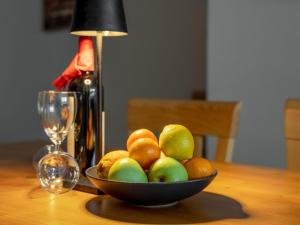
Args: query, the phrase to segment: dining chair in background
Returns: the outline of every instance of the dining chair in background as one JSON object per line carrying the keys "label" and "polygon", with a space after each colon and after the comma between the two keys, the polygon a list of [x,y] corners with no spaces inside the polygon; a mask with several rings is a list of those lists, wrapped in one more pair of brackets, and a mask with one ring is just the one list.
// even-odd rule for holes
{"label": "dining chair in background", "polygon": [[289,99],[286,101],[285,108],[285,134],[287,149],[287,161],[288,169],[296,170],[300,171],[300,99]]}
{"label": "dining chair in background", "polygon": [[128,127],[130,131],[142,128],[146,128],[156,132],[161,132],[164,126],[168,124],[180,124],[185,126],[190,130],[194,137],[195,141],[195,155],[202,155],[203,145],[203,136],[214,136],[218,138],[215,156],[214,160],[226,162],[231,162],[234,144],[238,126],[241,107],[241,102],[218,102],[210,101],[188,100],[161,100],[139,99],[131,99],[128,103]]}

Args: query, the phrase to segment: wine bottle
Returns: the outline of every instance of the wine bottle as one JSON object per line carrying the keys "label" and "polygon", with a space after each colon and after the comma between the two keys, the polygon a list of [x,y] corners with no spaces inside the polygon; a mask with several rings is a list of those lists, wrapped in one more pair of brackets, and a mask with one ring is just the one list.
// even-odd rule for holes
{"label": "wine bottle", "polygon": [[85,170],[90,167],[96,165],[100,159],[101,147],[99,142],[98,117],[99,119],[98,104],[99,104],[97,92],[97,79],[92,72],[82,71],[82,76],[76,78],[70,81],[67,86],[67,91],[73,91],[77,93],[77,99],[78,103],[77,109],[77,113],[73,130],[68,136],[68,152],[72,154],[77,161],[80,168],[81,174],[85,176]]}

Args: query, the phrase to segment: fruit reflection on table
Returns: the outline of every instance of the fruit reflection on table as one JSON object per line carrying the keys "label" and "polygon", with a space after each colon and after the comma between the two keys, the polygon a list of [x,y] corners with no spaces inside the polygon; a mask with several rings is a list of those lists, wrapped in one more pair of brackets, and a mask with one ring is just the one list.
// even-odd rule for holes
{"label": "fruit reflection on table", "polygon": [[212,175],[215,171],[211,163],[207,160],[198,156],[193,157],[194,147],[194,140],[190,131],[184,126],[176,124],[173,124],[165,126],[158,139],[157,138],[154,133],[147,129],[140,129],[135,131],[128,137],[127,144],[127,150],[113,150],[103,156],[97,166],[97,173],[100,178],[115,181],[134,183],[161,182],[173,182],[184,181],[203,178]]}

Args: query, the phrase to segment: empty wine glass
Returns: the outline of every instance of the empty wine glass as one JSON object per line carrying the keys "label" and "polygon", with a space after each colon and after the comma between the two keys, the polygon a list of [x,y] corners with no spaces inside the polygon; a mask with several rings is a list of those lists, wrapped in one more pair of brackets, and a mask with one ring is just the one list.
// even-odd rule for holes
{"label": "empty wine glass", "polygon": [[76,92],[41,91],[38,95],[38,111],[42,125],[46,133],[55,146],[55,150],[46,155],[40,159],[37,170],[40,183],[43,188],[50,192],[58,194],[66,192],[70,190],[75,186],[79,179],[79,167],[75,159],[70,155],[60,150],[60,145],[64,140],[74,124],[76,113],[77,103]]}
{"label": "empty wine glass", "polygon": [[42,125],[46,133],[50,139],[55,145],[57,150],[59,150],[61,144],[66,137],[72,126],[73,126],[76,114],[77,102],[76,96],[76,92],[69,92],[47,91],[43,91],[38,93],[38,111]]}
{"label": "empty wine glass", "polygon": [[65,152],[60,151],[56,151],[56,152],[48,154],[41,159],[38,164],[38,176],[41,186],[46,190],[51,193],[57,194],[61,194],[69,191],[74,188],[77,183],[79,179],[79,168],[77,163],[72,156]]}

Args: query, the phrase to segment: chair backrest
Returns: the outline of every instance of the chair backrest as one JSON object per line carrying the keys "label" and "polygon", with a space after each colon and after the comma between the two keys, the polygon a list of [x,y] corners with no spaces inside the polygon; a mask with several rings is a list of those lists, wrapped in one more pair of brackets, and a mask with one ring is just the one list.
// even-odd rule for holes
{"label": "chair backrest", "polygon": [[233,147],[238,125],[241,103],[237,102],[217,102],[193,100],[157,100],[133,99],[128,102],[128,126],[129,130],[133,130],[141,128],[147,128],[151,130],[160,132],[165,125],[174,123],[186,126],[192,133],[195,138],[197,148],[195,152],[199,152],[202,147],[202,137],[209,135],[218,137],[217,149],[214,160],[230,162],[232,158]]}
{"label": "chair backrest", "polygon": [[294,170],[300,170],[300,99],[289,99],[286,101],[285,108],[285,135],[287,147],[287,160],[288,168]]}

